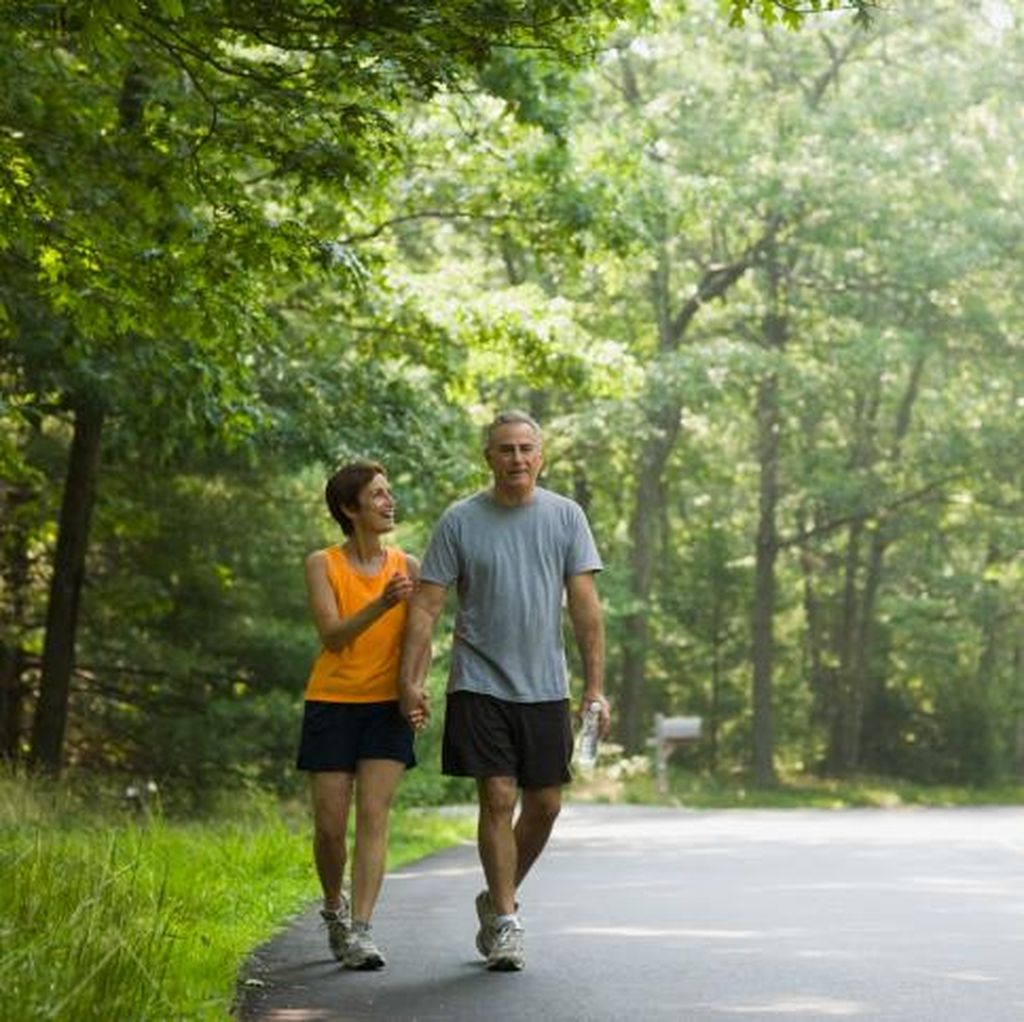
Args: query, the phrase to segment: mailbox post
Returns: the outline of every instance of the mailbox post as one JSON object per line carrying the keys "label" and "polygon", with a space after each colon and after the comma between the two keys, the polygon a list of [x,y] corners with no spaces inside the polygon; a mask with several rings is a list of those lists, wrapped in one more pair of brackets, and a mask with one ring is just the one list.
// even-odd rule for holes
{"label": "mailbox post", "polygon": [[697,716],[666,717],[659,713],[655,715],[654,728],[654,736],[647,743],[655,748],[658,791],[663,794],[667,793],[668,788],[667,765],[669,757],[676,748],[698,740],[701,736],[702,718]]}

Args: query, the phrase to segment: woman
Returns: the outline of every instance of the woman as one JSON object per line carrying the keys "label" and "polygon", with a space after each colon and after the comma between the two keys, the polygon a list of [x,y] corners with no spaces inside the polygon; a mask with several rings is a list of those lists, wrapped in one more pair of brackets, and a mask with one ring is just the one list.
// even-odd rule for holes
{"label": "woman", "polygon": [[[396,548],[383,546],[382,537],[394,528],[395,501],[383,468],[372,461],[345,465],[328,480],[325,493],[328,509],[345,534],[344,543],[310,553],[305,566],[309,605],[322,645],[308,680],[297,768],[310,772],[314,822],[314,859],[323,893],[323,910],[331,951],[346,969],[379,969],[386,961],[373,939],[370,924],[385,868],[389,810],[403,770],[415,765],[412,729],[399,713],[397,684],[400,648],[409,600],[418,578],[419,562]],[[354,793],[356,810],[354,855],[351,873],[351,911],[341,889],[347,854],[347,822]]]}

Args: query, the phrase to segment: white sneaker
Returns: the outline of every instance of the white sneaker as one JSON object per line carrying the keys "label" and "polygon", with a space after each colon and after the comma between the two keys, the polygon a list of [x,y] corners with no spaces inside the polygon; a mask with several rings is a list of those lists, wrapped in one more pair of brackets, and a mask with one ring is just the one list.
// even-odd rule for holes
{"label": "white sneaker", "polygon": [[492,971],[521,971],[525,966],[524,931],[519,922],[508,922],[493,931],[493,940],[487,959],[486,968]]}
{"label": "white sneaker", "polygon": [[369,926],[350,929],[347,945],[341,961],[343,967],[347,969],[365,971],[381,969],[386,964],[384,956],[373,940]]}
{"label": "white sneaker", "polygon": [[478,894],[475,900],[475,907],[479,922],[479,927],[476,937],[476,947],[480,954],[487,959],[494,941],[496,916],[491,901],[488,890],[484,889]]}
{"label": "white sneaker", "polygon": [[321,917],[327,929],[328,942],[332,955],[339,961],[343,958],[348,941],[350,927],[349,906],[343,895],[339,908],[335,911],[321,909]]}

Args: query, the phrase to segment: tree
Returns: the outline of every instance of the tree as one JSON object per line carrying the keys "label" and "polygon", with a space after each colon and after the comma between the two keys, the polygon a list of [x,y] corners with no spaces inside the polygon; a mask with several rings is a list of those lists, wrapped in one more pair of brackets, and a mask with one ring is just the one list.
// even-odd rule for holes
{"label": "tree", "polygon": [[22,1],[4,7],[3,84],[8,101],[2,158],[3,295],[8,370],[24,378],[29,401],[55,401],[72,423],[73,437],[50,598],[31,759],[51,772],[59,768],[89,527],[104,432],[116,431],[115,443],[150,443],[160,451],[207,442],[236,442],[258,430],[252,372],[274,340],[261,313],[261,282],[310,266],[327,252],[336,279],[359,272],[358,259],[332,245],[328,225],[302,210],[300,191],[319,181],[347,197],[383,170],[399,144],[392,117],[404,99],[426,95],[484,66],[497,46],[545,47],[569,60],[590,44],[591,34],[629,6],[546,2],[470,6],[452,3],[291,6],[213,2],[189,7],[168,0],[153,7],[116,3],[45,8]]}
{"label": "tree", "polygon": [[[968,62],[971,18],[951,7],[924,18],[917,8],[880,19],[870,34],[838,22],[805,34],[751,32],[718,40],[700,12],[667,28],[620,36],[546,121],[559,127],[543,164],[535,135],[511,153],[500,112],[459,117],[481,159],[448,138],[448,161],[473,164],[477,196],[539,193],[553,164],[560,168],[559,204],[478,205],[476,218],[445,227],[443,248],[479,271],[445,296],[484,287],[522,294],[530,284],[563,301],[571,319],[560,333],[579,351],[618,350],[618,390],[541,395],[556,430],[577,424],[571,444],[560,443],[553,473],[584,495],[609,548],[611,672],[626,741],[641,742],[647,710],[681,689],[666,668],[682,668],[677,642],[666,649],[665,608],[685,606],[663,570],[678,546],[699,540],[685,513],[705,446],[719,436],[749,513],[733,527],[750,538],[755,633],[749,755],[761,780],[771,782],[774,703],[785,707],[778,733],[788,760],[815,761],[823,740],[800,716],[815,706],[853,750],[878,679],[888,670],[878,607],[885,598],[885,563],[913,519],[948,498],[950,472],[918,472],[915,410],[935,354],[959,330],[976,337],[982,322],[933,315],[956,298],[962,279],[980,281],[986,307],[1000,291],[990,276],[1008,263],[993,251],[979,277],[968,264],[1016,219],[1005,203],[1013,188],[981,184],[1000,164],[1000,118],[970,104],[1009,89],[1006,61],[981,70]],[[935,164],[949,137],[948,123],[962,117],[990,126],[991,159]],[[737,391],[759,395],[760,430],[736,437]],[[484,399],[523,392],[525,371],[496,375],[477,392]],[[417,262],[429,259],[432,233],[424,228],[410,247]],[[440,183],[448,195],[459,194],[454,171],[415,178]],[[976,194],[976,220],[945,200]],[[498,164],[517,168],[514,186],[485,173]],[[569,222],[574,225],[557,261],[549,246]],[[711,372],[734,381],[730,387],[701,386]],[[751,478],[747,452],[760,448],[757,477]],[[741,357],[726,337],[744,341],[751,351]],[[938,38],[945,57],[926,65]],[[706,433],[687,425],[711,421]]]}

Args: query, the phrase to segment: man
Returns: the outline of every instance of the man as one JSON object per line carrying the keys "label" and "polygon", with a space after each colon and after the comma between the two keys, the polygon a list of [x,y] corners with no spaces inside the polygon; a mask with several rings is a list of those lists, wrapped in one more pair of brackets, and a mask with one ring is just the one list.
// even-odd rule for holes
{"label": "man", "polygon": [[[431,637],[449,586],[457,587],[458,605],[447,692],[442,761],[444,774],[476,778],[479,808],[478,849],[488,887],[475,898],[480,927],[476,943],[490,970],[513,971],[525,967],[523,929],[517,913],[516,891],[545,845],[561,806],[561,789],[571,778],[572,731],[561,615],[564,593],[585,676],[580,710],[595,701],[601,705],[601,732],[608,733],[609,709],[603,694],[604,639],[602,613],[594,575],[603,567],[583,511],[572,501],[535,485],[543,463],[541,428],[527,413],[511,411],[499,414],[487,429],[484,454],[493,476],[493,486],[450,506],[438,523],[422,562],[419,590],[410,603],[400,674],[401,709],[414,728],[423,728],[429,713],[424,685],[430,661]],[[520,813],[512,821],[521,790]]]}

